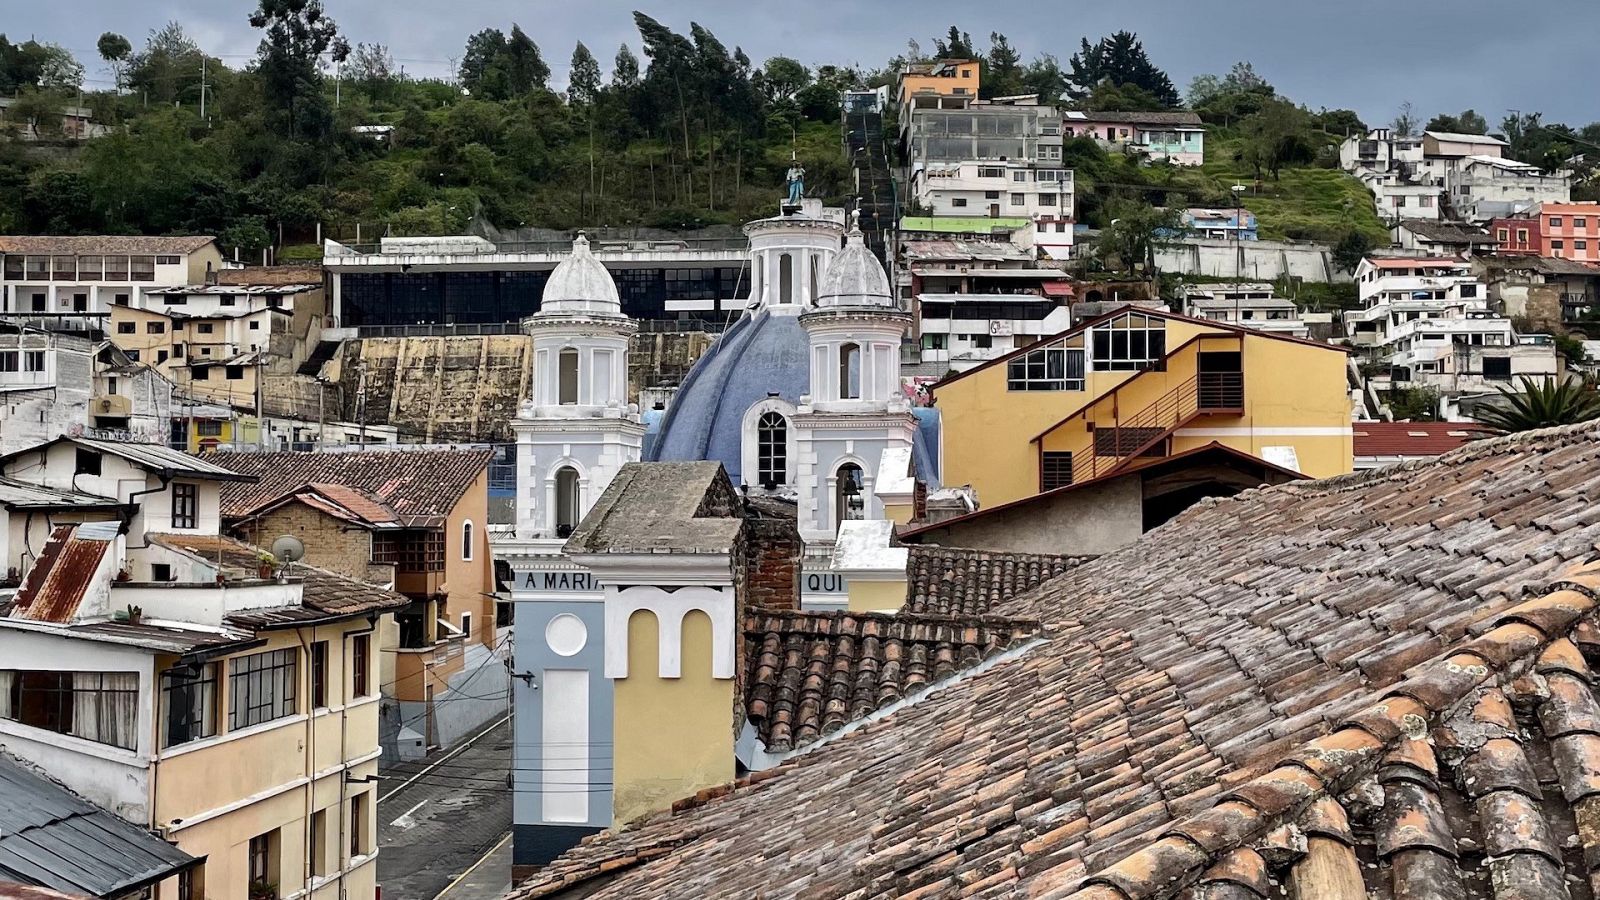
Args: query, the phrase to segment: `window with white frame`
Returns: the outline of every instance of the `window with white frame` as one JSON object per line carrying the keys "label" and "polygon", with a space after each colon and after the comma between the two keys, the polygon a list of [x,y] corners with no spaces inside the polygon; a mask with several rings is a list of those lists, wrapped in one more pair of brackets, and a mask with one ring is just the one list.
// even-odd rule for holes
{"label": "window with white frame", "polygon": [[1139,313],[1125,313],[1095,327],[1091,331],[1093,369],[1097,371],[1131,371],[1143,369],[1164,359],[1166,352],[1164,320]]}
{"label": "window with white frame", "polygon": [[787,475],[787,421],[781,413],[770,411],[760,415],[757,427],[757,460],[758,482],[762,487],[771,489],[785,484]]}
{"label": "window with white frame", "polygon": [[556,532],[558,537],[570,537],[579,522],[580,482],[578,472],[569,465],[557,471],[555,480],[556,498]]}

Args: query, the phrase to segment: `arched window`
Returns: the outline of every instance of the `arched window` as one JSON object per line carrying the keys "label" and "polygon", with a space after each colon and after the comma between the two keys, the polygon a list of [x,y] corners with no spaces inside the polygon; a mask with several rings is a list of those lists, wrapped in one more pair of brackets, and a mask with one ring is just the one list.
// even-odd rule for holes
{"label": "arched window", "polygon": [[761,415],[757,428],[757,454],[758,482],[763,488],[771,489],[785,484],[787,471],[787,421],[781,413],[769,411]]}
{"label": "arched window", "polygon": [[785,304],[794,302],[793,288],[794,270],[792,255],[785,253],[779,257],[779,302]]}
{"label": "arched window", "polygon": [[852,343],[847,343],[840,346],[839,353],[839,395],[841,399],[859,399],[861,395],[861,351],[859,345]]}
{"label": "arched window", "polygon": [[578,401],[579,355],[577,350],[569,348],[561,351],[558,358],[558,404],[563,405],[576,405]]}
{"label": "arched window", "polygon": [[563,467],[556,472],[556,535],[561,538],[569,537],[574,532],[579,521],[580,497],[579,473],[571,467]]}
{"label": "arched window", "polygon": [[474,554],[474,535],[473,531],[474,527],[472,522],[469,520],[462,523],[461,544],[461,559],[464,561],[472,561]]}
{"label": "arched window", "polygon": [[836,470],[836,489],[835,500],[836,528],[845,521],[862,520],[865,516],[865,502],[863,473],[861,467],[853,463],[845,463]]}

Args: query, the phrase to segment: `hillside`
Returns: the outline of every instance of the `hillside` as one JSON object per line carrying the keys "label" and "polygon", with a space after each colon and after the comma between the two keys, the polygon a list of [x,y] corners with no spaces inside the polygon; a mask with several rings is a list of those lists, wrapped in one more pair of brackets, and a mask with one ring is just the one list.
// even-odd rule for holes
{"label": "hillside", "polygon": [[[1387,242],[1388,233],[1373,207],[1372,195],[1360,181],[1339,169],[1313,165],[1285,168],[1275,182],[1269,175],[1257,184],[1249,168],[1237,161],[1244,140],[1235,131],[1214,126],[1207,135],[1206,162],[1201,171],[1224,191],[1236,183],[1249,186],[1243,205],[1256,215],[1262,240],[1317,240],[1332,243],[1351,230],[1363,231],[1376,242]],[[1334,152],[1336,138],[1329,138],[1328,153]]]}

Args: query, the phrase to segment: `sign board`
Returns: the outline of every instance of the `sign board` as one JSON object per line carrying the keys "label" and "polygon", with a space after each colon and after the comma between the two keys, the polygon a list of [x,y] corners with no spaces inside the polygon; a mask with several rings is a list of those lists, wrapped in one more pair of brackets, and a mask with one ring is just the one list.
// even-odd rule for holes
{"label": "sign board", "polygon": [[534,592],[545,594],[593,594],[602,591],[602,585],[587,571],[574,569],[554,570],[536,567],[523,567],[513,566],[512,590],[517,593]]}
{"label": "sign board", "polygon": [[989,331],[991,336],[1001,336],[1008,337],[1012,336],[1014,332],[1012,321],[991,320],[989,324]]}

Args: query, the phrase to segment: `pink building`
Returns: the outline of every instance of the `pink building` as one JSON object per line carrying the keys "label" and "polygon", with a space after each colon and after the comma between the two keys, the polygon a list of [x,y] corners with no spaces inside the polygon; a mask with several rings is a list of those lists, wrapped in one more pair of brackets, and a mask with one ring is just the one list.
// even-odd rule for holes
{"label": "pink building", "polygon": [[1569,203],[1545,203],[1536,208],[1532,216],[1537,219],[1541,245],[1540,255],[1586,262],[1600,262],[1600,203],[1588,202]]}

